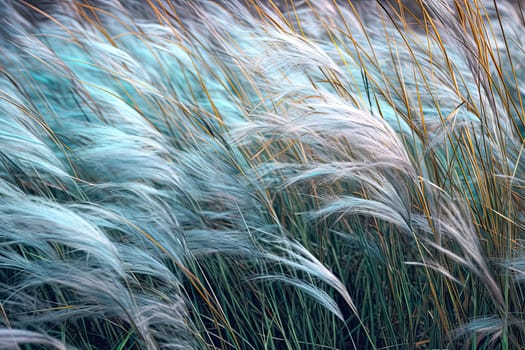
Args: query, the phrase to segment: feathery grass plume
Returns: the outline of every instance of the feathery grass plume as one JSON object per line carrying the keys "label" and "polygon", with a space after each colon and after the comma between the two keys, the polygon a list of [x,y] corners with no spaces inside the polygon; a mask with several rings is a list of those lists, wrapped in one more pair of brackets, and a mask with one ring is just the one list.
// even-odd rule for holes
{"label": "feathery grass plume", "polygon": [[40,334],[33,332],[21,330],[5,329],[0,329],[0,347],[7,349],[12,348],[16,349],[18,344],[24,343],[28,343],[46,345],[52,345],[56,349],[62,350],[66,350],[63,344],[56,340],[51,337]]}
{"label": "feathery grass plume", "polygon": [[525,27],[521,1],[459,0],[419,1],[385,0],[352,1],[72,0],[59,1],[7,0],[0,12],[0,276],[0,347],[15,348],[50,345],[56,348],[103,349],[292,349],[305,348],[346,349],[517,348],[525,342],[523,318],[523,198],[524,76],[525,49],[521,33]]}

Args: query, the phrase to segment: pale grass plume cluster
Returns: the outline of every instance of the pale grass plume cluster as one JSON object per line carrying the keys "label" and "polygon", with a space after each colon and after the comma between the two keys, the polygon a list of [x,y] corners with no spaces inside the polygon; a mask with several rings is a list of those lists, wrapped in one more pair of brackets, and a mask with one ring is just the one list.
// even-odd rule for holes
{"label": "pale grass plume cluster", "polygon": [[436,348],[517,349],[525,343],[525,232],[524,183],[525,14],[520,1],[452,0],[402,2],[397,0],[340,1],[82,0],[41,1],[8,0],[0,11],[0,349],[431,349]]}

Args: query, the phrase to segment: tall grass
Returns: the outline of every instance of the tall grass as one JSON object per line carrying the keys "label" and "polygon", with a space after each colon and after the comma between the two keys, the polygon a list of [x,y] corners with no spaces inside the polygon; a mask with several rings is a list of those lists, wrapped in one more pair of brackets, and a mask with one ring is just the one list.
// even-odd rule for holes
{"label": "tall grass", "polygon": [[525,20],[521,2],[497,1],[314,1],[66,0],[55,2],[8,0],[0,12],[0,348],[115,349],[432,349],[437,348],[516,349],[525,344],[524,143]]}

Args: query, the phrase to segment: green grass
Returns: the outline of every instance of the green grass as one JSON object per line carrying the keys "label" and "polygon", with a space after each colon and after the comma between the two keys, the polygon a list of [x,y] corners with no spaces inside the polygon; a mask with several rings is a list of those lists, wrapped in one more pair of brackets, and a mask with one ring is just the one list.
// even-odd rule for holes
{"label": "green grass", "polygon": [[519,349],[525,341],[523,276],[525,272],[523,139],[525,135],[523,12],[518,1],[403,1],[198,1],[96,2],[82,0],[42,7],[34,2],[9,1],[1,14],[0,92],[0,348],[40,349],[49,346],[85,349],[438,349]]}

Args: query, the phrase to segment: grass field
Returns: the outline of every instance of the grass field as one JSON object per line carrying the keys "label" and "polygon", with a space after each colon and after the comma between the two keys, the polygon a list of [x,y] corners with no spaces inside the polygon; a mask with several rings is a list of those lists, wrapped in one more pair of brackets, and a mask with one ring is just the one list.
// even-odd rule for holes
{"label": "grass field", "polygon": [[465,0],[264,1],[148,0],[6,0],[0,7],[0,113],[0,349],[419,349],[520,349],[525,343],[525,162],[523,154],[525,132],[525,14],[519,1]]}

